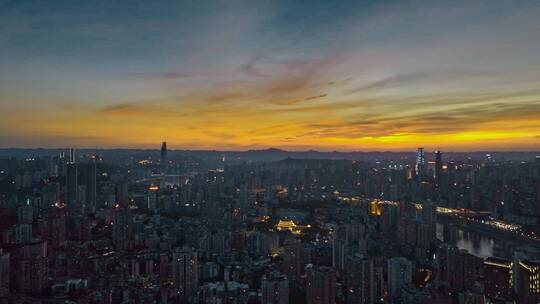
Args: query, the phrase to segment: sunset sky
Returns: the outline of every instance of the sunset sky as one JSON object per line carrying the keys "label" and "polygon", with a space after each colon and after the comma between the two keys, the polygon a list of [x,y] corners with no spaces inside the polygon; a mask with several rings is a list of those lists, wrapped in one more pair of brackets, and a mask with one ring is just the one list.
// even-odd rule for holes
{"label": "sunset sky", "polygon": [[300,1],[54,1],[0,0],[0,147],[102,147],[157,148],[165,139],[171,149],[259,149],[272,147],[293,150],[411,150],[420,146],[448,151],[493,150],[540,150],[540,1]]}

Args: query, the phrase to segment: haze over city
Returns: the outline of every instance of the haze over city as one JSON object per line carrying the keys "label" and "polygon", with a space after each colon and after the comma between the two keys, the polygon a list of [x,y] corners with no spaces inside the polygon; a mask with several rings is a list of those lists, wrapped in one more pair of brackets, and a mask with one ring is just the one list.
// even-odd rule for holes
{"label": "haze over city", "polygon": [[171,149],[203,149],[236,150],[275,148],[294,150],[314,149],[327,151],[414,150],[417,146],[455,151],[496,150],[536,150],[540,143],[540,30],[540,5],[535,1],[168,1],[95,1],[84,3],[69,1],[5,1],[0,2],[0,147],[34,147],[150,148],[161,140],[167,140]]}

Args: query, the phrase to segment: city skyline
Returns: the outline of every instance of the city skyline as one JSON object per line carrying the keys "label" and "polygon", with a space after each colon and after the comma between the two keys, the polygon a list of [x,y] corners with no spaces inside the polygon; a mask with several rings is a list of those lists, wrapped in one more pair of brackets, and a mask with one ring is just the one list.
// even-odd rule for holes
{"label": "city skyline", "polygon": [[442,1],[324,1],[190,2],[150,4],[100,1],[83,5],[65,1],[0,1],[0,147],[43,148],[73,147],[82,148],[155,148],[157,143],[166,140],[170,149],[213,150],[241,150],[275,148],[294,151],[415,151],[418,146],[430,151],[534,151],[540,146],[540,61],[536,60],[540,47],[539,19],[540,7],[537,2],[477,1],[446,2]]}

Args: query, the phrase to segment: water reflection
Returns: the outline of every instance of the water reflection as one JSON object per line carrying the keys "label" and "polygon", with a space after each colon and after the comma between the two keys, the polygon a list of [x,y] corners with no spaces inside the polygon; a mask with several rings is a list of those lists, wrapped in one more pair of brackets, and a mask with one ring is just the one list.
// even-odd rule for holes
{"label": "water reflection", "polygon": [[463,229],[453,225],[445,225],[438,223],[437,226],[437,238],[441,240],[456,246],[461,249],[466,249],[469,253],[482,258],[492,257],[511,258],[513,254],[513,245],[475,232]]}
{"label": "water reflection", "polygon": [[485,258],[494,256],[494,250],[495,242],[493,239],[480,236],[477,234],[465,231],[458,229],[458,239],[456,243],[456,246],[461,249],[465,249],[472,254],[482,258]]}

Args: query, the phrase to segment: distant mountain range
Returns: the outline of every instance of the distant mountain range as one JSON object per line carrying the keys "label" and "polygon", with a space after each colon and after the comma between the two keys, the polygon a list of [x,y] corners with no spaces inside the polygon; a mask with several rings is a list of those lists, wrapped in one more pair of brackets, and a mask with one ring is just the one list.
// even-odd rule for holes
{"label": "distant mountain range", "polygon": [[[303,159],[333,159],[367,161],[408,160],[414,160],[416,156],[416,151],[406,152],[377,151],[363,152],[359,151],[349,152],[331,151],[333,152],[324,152],[311,150],[307,151],[289,151],[273,148],[261,150],[233,151],[203,150],[168,150],[170,157],[181,156],[194,156],[204,159],[218,159],[224,157],[231,160],[234,159],[246,161],[276,161],[288,158]],[[486,154],[491,154],[495,160],[516,160],[531,161],[540,155],[540,151],[517,152],[493,152],[487,151],[465,152],[443,152],[444,159],[465,159],[467,158],[480,159],[486,158]],[[133,155],[159,157],[160,149],[78,149],[76,153],[81,154],[94,153],[106,157],[135,156]],[[5,148],[0,150],[0,157],[28,157],[51,156],[58,155],[62,152],[66,152],[68,149],[33,149]],[[433,158],[430,151],[426,151],[426,157],[429,161]]]}

